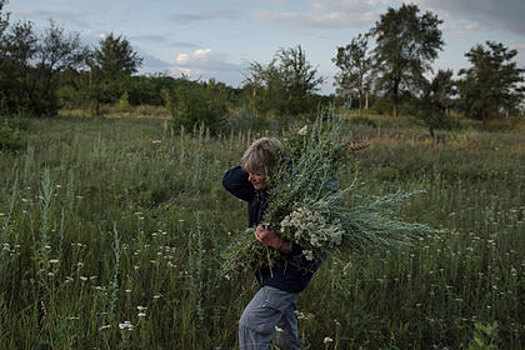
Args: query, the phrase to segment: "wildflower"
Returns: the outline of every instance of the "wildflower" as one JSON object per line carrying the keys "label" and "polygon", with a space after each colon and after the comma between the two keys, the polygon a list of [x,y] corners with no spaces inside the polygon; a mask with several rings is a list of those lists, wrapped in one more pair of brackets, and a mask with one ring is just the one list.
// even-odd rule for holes
{"label": "wildflower", "polygon": [[128,321],[124,321],[124,322],[119,324],[119,328],[122,330],[128,330],[130,331],[134,329],[134,326]]}
{"label": "wildflower", "polygon": [[325,337],[323,341],[324,344],[328,344],[333,342],[333,339],[329,337]]}
{"label": "wildflower", "polygon": [[141,306],[137,306],[137,310],[140,311],[144,311],[148,309],[147,307]]}
{"label": "wildflower", "polygon": [[308,130],[308,125],[306,125],[302,127],[298,132],[299,135],[303,135],[302,136],[307,134]]}
{"label": "wildflower", "polygon": [[298,319],[301,320],[308,320],[308,316],[302,312],[301,312],[297,310],[296,309],[295,313]]}
{"label": "wildflower", "polygon": [[152,143],[155,144],[159,144],[163,141],[159,140],[152,140]]}
{"label": "wildflower", "polygon": [[111,328],[111,325],[104,325],[100,327],[99,328],[98,330],[100,331]]}
{"label": "wildflower", "polygon": [[163,296],[159,294],[158,295],[154,295],[153,298],[155,299],[159,299]]}
{"label": "wildflower", "polygon": [[130,293],[133,291],[130,289],[126,289],[125,292],[129,294]]}
{"label": "wildflower", "polygon": [[278,326],[275,326],[275,331],[279,333],[285,332],[284,331],[284,330]]}
{"label": "wildflower", "polygon": [[303,253],[306,259],[306,260],[311,261],[315,260],[314,259],[314,255],[312,250],[303,250]]}
{"label": "wildflower", "polygon": [[55,264],[59,263],[59,260],[57,259],[53,259],[49,260],[50,265],[51,264]]}
{"label": "wildflower", "polygon": [[86,281],[88,280],[88,277],[84,276],[80,276],[79,278],[81,279],[79,280]]}
{"label": "wildflower", "polygon": [[139,313],[138,313],[137,317],[146,317],[146,313],[141,313],[143,312]]}

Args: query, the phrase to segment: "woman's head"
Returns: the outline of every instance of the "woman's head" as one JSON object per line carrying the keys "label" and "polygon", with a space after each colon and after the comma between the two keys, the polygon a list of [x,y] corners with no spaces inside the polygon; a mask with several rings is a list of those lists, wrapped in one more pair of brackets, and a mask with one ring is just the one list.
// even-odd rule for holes
{"label": "woman's head", "polygon": [[262,188],[266,187],[266,176],[268,176],[283,156],[285,152],[284,148],[280,141],[275,138],[269,137],[263,137],[253,142],[244,153],[241,159],[241,165],[250,175],[250,179],[256,188],[258,187]]}

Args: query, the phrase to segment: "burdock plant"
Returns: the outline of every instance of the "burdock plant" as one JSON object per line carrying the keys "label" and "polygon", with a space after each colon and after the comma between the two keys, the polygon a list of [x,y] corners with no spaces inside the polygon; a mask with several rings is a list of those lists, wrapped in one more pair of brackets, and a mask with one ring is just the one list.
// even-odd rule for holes
{"label": "burdock plant", "polygon": [[[338,185],[337,170],[348,161],[349,153],[363,148],[363,144],[352,141],[350,136],[343,137],[343,120],[335,117],[319,117],[310,128],[305,127],[298,131],[293,130],[281,137],[287,153],[267,176],[269,200],[263,222],[267,223],[283,238],[301,246],[307,260],[314,260],[326,255],[334,255],[339,259],[348,260],[349,255],[365,251],[394,250],[412,244],[417,238],[436,230],[422,224],[406,222],[396,216],[394,209],[411,197],[424,191],[416,191],[408,193],[395,193],[371,198],[359,195],[357,173],[349,186],[342,188]],[[272,267],[283,258],[280,253],[255,241],[252,228],[236,238],[226,251],[223,266],[224,276],[230,276],[234,272],[261,268],[266,265]]]}

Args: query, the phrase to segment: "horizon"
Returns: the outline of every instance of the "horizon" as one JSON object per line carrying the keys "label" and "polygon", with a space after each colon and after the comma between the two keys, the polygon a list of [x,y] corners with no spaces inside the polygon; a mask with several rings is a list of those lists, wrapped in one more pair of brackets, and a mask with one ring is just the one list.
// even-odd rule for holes
{"label": "horizon", "polygon": [[[144,75],[161,73],[177,78],[185,74],[191,79],[216,80],[236,88],[241,86],[248,66],[251,62],[268,64],[278,49],[300,46],[305,50],[307,59],[325,79],[318,92],[323,95],[334,94],[333,77],[338,71],[331,59],[336,55],[337,47],[347,45],[353,37],[370,29],[390,7],[398,8],[403,2],[386,0],[307,0],[272,0],[262,3],[251,1],[230,0],[217,3],[209,0],[197,2],[183,1],[173,3],[163,0],[150,5],[134,0],[130,1],[116,0],[109,2],[98,0],[87,3],[76,0],[51,0],[44,3],[34,0],[21,0],[4,5],[4,12],[10,13],[10,22],[31,21],[39,32],[45,29],[51,19],[67,32],[78,32],[84,44],[96,46],[100,40],[110,33],[124,37],[144,60],[137,74]],[[411,2],[418,5],[421,13],[431,11],[444,21],[441,28],[445,45],[439,56],[432,65],[433,69],[453,69],[455,76],[460,69],[471,65],[463,55],[477,44],[483,44],[489,40],[503,43],[507,48],[517,50],[518,55],[513,59],[521,69],[525,66],[525,22],[521,19],[525,13],[525,2],[516,0],[478,2],[474,0],[457,1],[419,0]]]}

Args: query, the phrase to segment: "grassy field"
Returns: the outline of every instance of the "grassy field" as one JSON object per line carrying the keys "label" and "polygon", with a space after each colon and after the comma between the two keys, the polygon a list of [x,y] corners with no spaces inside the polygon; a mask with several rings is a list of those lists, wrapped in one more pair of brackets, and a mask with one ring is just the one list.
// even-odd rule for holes
{"label": "grassy field", "polygon": [[[221,253],[246,227],[246,206],[224,191],[220,182],[225,171],[238,163],[242,150],[258,136],[256,131],[209,137],[203,129],[174,135],[165,119],[101,119],[61,118],[32,120],[23,138],[27,145],[20,153],[0,153],[0,349],[233,349],[236,345],[238,317],[258,287],[252,275],[228,279],[220,275]],[[430,224],[443,229],[442,233],[422,239],[416,246],[400,252],[374,253],[351,256],[345,264],[327,259],[307,290],[300,296],[298,308],[301,343],[304,349],[461,349],[477,343],[504,349],[521,349],[525,340],[524,316],[525,230],[525,125],[519,124],[512,129],[487,130],[475,124],[464,125],[459,130],[439,133],[439,143],[428,138],[425,128],[409,119],[375,118],[352,118],[346,125],[355,138],[371,140],[371,147],[358,153],[338,175],[342,185],[358,178],[360,192],[365,196],[418,189],[428,192],[408,202],[398,214],[406,219]]]}

